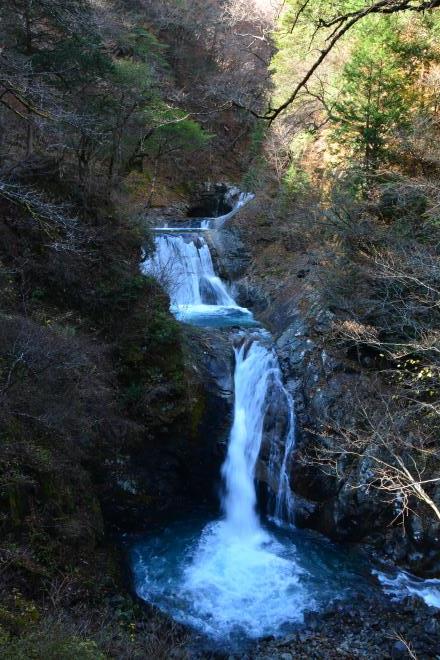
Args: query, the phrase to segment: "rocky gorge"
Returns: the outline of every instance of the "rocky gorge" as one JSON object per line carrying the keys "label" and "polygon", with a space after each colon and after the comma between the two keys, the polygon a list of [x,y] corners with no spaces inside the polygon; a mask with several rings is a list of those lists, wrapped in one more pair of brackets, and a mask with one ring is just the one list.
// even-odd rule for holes
{"label": "rocky gorge", "polygon": [[[224,278],[232,283],[239,303],[250,307],[275,335],[275,345],[287,387],[295,400],[296,428],[296,447],[291,469],[291,481],[295,496],[295,521],[297,525],[314,529],[337,541],[362,542],[374,548],[390,560],[423,576],[433,577],[438,575],[440,556],[440,524],[419,508],[410,511],[403,524],[392,524],[396,517],[396,510],[389,498],[371,485],[371,452],[378,451],[375,446],[367,446],[348,462],[335,465],[342,447],[335,437],[337,428],[347,428],[354,424],[355,411],[361,401],[372,397],[372,384],[368,355],[357,355],[336,346],[332,336],[332,325],[335,317],[320,294],[319,267],[324,254],[317,252],[307,255],[301,250],[291,249],[280,257],[287,262],[277,265],[273,276],[259,273],[260,249],[272,231],[270,223],[258,222],[257,201],[243,211],[237,221],[211,233],[210,239],[220,272]],[[316,457],[317,444],[325,448],[330,459]]]}
{"label": "rocky gorge", "polygon": [[397,658],[436,660],[440,657],[440,381],[439,156],[440,1],[310,0],[11,0],[0,15],[0,656],[6,660],[139,660]]}
{"label": "rocky gorge", "polygon": [[[205,233],[219,274],[234,291],[239,304],[252,310],[255,316],[269,327],[275,335],[275,345],[287,387],[295,400],[296,444],[290,477],[295,496],[295,521],[297,525],[314,529],[337,541],[362,542],[370,545],[396,563],[426,577],[437,576],[440,557],[439,523],[420,516],[418,512],[410,513],[405,525],[389,526],[396,513],[381,493],[368,486],[369,472],[369,449],[341,469],[337,475],[323,462],[303,460],[319,442],[332,450],[332,442],[327,423],[329,419],[342,425],[344,419],[352,417],[358,401],[359,391],[368,397],[368,367],[351,356],[336,349],[331,337],[333,315],[320,298],[315,285],[319,255],[306,256],[297,253],[293,254],[292,275],[280,280],[278,271],[274,277],[261,278],[256,271],[258,264],[252,254],[252,242],[255,250],[255,234],[263,237],[269,226],[254,224],[259,200],[255,200],[235,219]],[[233,365],[232,353],[224,332],[210,329],[193,335],[188,345],[189,361],[207,400],[200,406],[205,408],[206,418],[212,420],[212,428],[206,426],[206,420],[200,419],[199,435],[204,438],[207,428],[209,438],[222,418],[219,446],[225,447],[225,436],[231,418]],[[224,199],[231,187],[226,184],[219,184],[203,189],[188,213],[201,208],[205,218],[220,208],[228,212],[231,208]],[[184,215],[176,219],[176,208],[158,210],[153,218],[156,225],[161,218],[165,223],[171,216],[177,227],[186,221]],[[221,450],[213,467],[213,474],[218,473]],[[262,461],[259,471],[260,476],[268,473]],[[251,244],[245,242],[250,232],[254,235]]]}
{"label": "rocky gorge", "polygon": [[[356,401],[353,393],[368,380],[365,370],[332,346],[328,338],[331,333],[332,314],[311,290],[310,278],[304,283],[313,266],[298,268],[290,280],[277,288],[271,280],[263,282],[256,272],[252,254],[252,242],[245,244],[249,229],[247,215],[252,219],[257,199],[234,219],[204,233],[210,247],[217,271],[233,290],[240,305],[247,306],[272,329],[275,335],[275,345],[287,388],[295,401],[296,443],[289,469],[289,477],[294,497],[294,521],[296,526],[315,530],[339,543],[360,544],[364,551],[390,567],[397,564],[424,577],[437,577],[436,526],[423,535],[409,533],[398,526],[390,527],[394,511],[380,494],[368,487],[368,450],[343,472],[335,475],[318,461],[303,460],[311,445],[315,447],[317,439],[331,448],[331,439],[326,431],[326,419],[351,415]],[[323,639],[330,645],[326,657],[333,657],[330,650],[335,638],[340,642],[342,628],[345,641],[337,647],[334,657],[367,657],[387,647],[390,657],[407,657],[406,626],[410,625],[410,640],[416,635],[420,657],[432,658],[438,643],[438,609],[429,608],[416,598],[404,605],[394,605],[384,596],[360,599],[355,619],[346,604],[334,605],[320,614],[307,615],[305,623],[295,636],[261,646],[256,657],[295,657],[299,651],[302,657],[321,657]],[[192,335],[198,348],[189,351],[191,368],[198,373],[199,385],[205,396],[204,410],[208,424],[200,418],[199,435],[191,459],[191,479],[201,487],[199,492],[192,490],[192,496],[205,492],[207,482],[217,484],[207,491],[218,496],[218,469],[225,456],[227,430],[232,418],[233,357],[227,331],[209,328]],[[256,471],[262,507],[278,492],[269,465],[271,444],[284,434],[278,399],[272,412],[268,405],[262,443]],[[375,616],[382,609],[386,620],[396,626],[396,636],[374,636],[377,626]],[[175,225],[187,222],[183,216],[180,221],[174,217]],[[198,465],[206,477],[200,480]],[[299,265],[304,266],[304,256],[299,256]],[[210,195],[204,193],[205,205]],[[219,186],[220,192],[228,186]],[[353,639],[354,649],[349,648]]]}

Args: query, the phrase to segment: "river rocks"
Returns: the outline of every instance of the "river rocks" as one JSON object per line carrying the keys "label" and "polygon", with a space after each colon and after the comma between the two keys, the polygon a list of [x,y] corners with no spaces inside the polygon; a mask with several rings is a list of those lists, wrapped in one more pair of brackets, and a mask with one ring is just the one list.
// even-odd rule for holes
{"label": "river rocks", "polygon": [[[256,660],[281,660],[288,654],[293,658],[300,660],[327,660],[363,658],[367,660],[375,659],[404,658],[416,657],[420,660],[433,660],[437,658],[440,645],[440,637],[436,628],[432,633],[426,633],[426,627],[440,621],[440,612],[427,607],[420,599],[412,599],[410,604],[391,603],[386,598],[366,599],[360,596],[355,603],[350,604],[336,603],[324,612],[307,614],[303,625],[297,627],[297,631],[283,639],[260,642],[253,656]],[[413,653],[411,657],[408,648]]]}
{"label": "river rocks", "polygon": [[211,248],[217,271],[220,277],[228,282],[236,281],[244,275],[250,263],[250,256],[241,238],[239,229],[229,224],[218,230],[213,230],[207,233],[207,240]]}
{"label": "river rocks", "polygon": [[[341,451],[341,439],[336,430],[356,427],[356,412],[362,399],[372,399],[374,387],[369,379],[368,372],[350,358],[331,347],[327,338],[332,329],[333,314],[322,305],[314,292],[298,286],[298,278],[292,276],[287,292],[268,287],[266,295],[270,303],[263,312],[264,319],[278,334],[276,348],[287,388],[294,398],[296,419],[296,445],[290,473],[291,485],[296,497],[295,520],[297,525],[312,528],[338,541],[369,542],[382,554],[422,576],[433,577],[440,573],[439,523],[416,506],[405,519],[406,525],[390,525],[399,513],[383,493],[371,485],[377,462],[387,457],[377,454],[377,447],[364,447],[359,454]],[[268,480],[268,470],[260,465],[258,475],[264,482]]]}

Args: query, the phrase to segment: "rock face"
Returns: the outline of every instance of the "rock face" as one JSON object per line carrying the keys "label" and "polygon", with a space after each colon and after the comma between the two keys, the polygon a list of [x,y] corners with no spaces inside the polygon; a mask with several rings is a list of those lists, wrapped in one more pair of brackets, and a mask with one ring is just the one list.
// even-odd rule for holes
{"label": "rock face", "polygon": [[191,218],[205,218],[222,216],[228,213],[232,210],[233,202],[233,195],[231,195],[231,186],[225,183],[203,184],[196,192],[194,203],[188,209],[187,215]]}
{"label": "rock face", "polygon": [[[296,446],[291,468],[291,486],[296,498],[296,524],[314,529],[337,541],[370,543],[383,555],[421,575],[432,577],[440,575],[440,523],[415,504],[405,521],[405,525],[391,524],[396,518],[395,502],[387,501],[384,493],[370,486],[375,462],[381,458],[375,445],[364,447],[359,455],[340,455],[335,462],[340,446],[335,428],[349,428],[355,425],[359,398],[370,396],[372,384],[367,370],[352,358],[337,351],[329,341],[333,317],[317,295],[318,286],[309,284],[318,261],[316,255],[293,257],[292,269],[283,282],[279,280],[278,271],[272,267],[273,276],[264,269],[258,273],[255,257],[261,247],[257,237],[254,242],[252,259],[246,246],[254,232],[255,218],[251,228],[243,232],[235,225],[228,224],[210,236],[221,276],[233,282],[238,302],[247,307],[271,330],[276,340],[276,348],[287,388],[295,402],[296,424]],[[266,486],[261,489],[264,494],[277,488],[272,482],[269,469],[269,442],[263,442],[256,478]],[[276,414],[268,416],[266,435],[270,437],[271,429],[278,432]],[[322,460],[327,454],[329,461]]]}
{"label": "rock face", "polygon": [[377,445],[368,445],[357,455],[339,454],[339,439],[331,429],[337,427],[346,428],[354,425],[356,409],[359,405],[359,392],[368,395],[368,376],[350,362],[324,349],[326,333],[332,316],[322,310],[306,321],[299,314],[290,320],[287,329],[281,333],[276,343],[280,361],[287,384],[295,400],[297,432],[295,452],[291,475],[292,488],[296,495],[296,524],[314,529],[337,541],[368,542],[392,560],[421,575],[432,577],[440,574],[440,523],[426,514],[418,503],[413,503],[411,510],[405,519],[405,526],[394,524],[396,517],[395,504],[381,491],[371,486],[372,478],[378,460],[384,458]]}
{"label": "rock face", "polygon": [[104,466],[103,473],[106,481],[105,516],[116,531],[141,531],[169,512],[174,515],[193,501],[200,503],[217,503],[218,497],[220,468],[225,456],[232,416],[233,394],[233,349],[227,333],[218,330],[206,331],[188,327],[185,332],[184,345],[186,364],[187,407],[189,415],[184,416],[179,425],[163,428],[163,432],[152,440],[139,437],[129,448],[116,428],[115,438],[125,449],[116,459]]}
{"label": "rock face", "polygon": [[226,453],[228,438],[232,422],[234,396],[233,392],[234,366],[234,355],[229,331],[215,330],[192,330],[188,345],[189,366],[192,370],[195,387],[194,391],[199,392],[199,407],[194,409],[193,422],[193,432],[197,445],[195,453],[191,457],[191,474],[196,478],[193,487],[202,498],[212,498],[217,496],[220,473],[220,467],[224,460]]}
{"label": "rock face", "polygon": [[224,228],[211,231],[207,234],[207,239],[210,245],[217,270],[221,278],[230,282],[234,282],[244,276],[250,264],[250,255],[245,246],[241,238],[239,230],[228,223]]}

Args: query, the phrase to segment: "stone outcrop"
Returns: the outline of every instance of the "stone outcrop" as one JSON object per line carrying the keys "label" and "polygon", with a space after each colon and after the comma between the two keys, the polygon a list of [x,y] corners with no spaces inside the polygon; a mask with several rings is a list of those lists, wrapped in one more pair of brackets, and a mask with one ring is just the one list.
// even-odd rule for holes
{"label": "stone outcrop", "polygon": [[[346,457],[338,461],[337,471],[313,459],[315,446],[331,454],[337,453],[338,441],[333,429],[338,426],[349,428],[354,425],[359,396],[371,397],[371,377],[364,365],[334,347],[330,339],[333,316],[318,295],[319,285],[313,279],[319,255],[291,255],[290,273],[283,264],[283,279],[259,269],[260,234],[266,227],[254,229],[256,219],[252,217],[252,224],[242,229],[237,222],[213,233],[212,238],[217,265],[223,277],[233,282],[239,303],[251,309],[264,325],[271,329],[287,389],[294,397],[296,418],[296,446],[291,468],[291,486],[296,496],[296,524],[314,529],[337,541],[369,543],[383,555],[421,575],[437,577],[440,573],[440,525],[416,503],[405,520],[405,525],[391,524],[396,518],[396,508],[380,491],[370,486],[377,447],[366,447],[359,456]],[[264,485],[263,493],[276,490],[277,484],[270,483],[267,446],[264,442],[256,475]]]}
{"label": "stone outcrop", "polygon": [[103,471],[106,479],[104,503],[105,516],[116,531],[141,531],[171,511],[174,515],[194,501],[201,503],[218,502],[220,467],[225,457],[228,435],[232,418],[233,392],[233,349],[227,333],[220,330],[202,330],[189,327],[184,330],[184,348],[186,359],[187,414],[181,419],[181,423],[165,428],[154,440],[154,445],[140,435],[129,447],[115,428],[115,440],[127,449],[105,465]]}
{"label": "stone outcrop", "polygon": [[189,218],[207,218],[225,215],[231,211],[236,197],[239,192],[238,189],[226,183],[210,183],[200,185],[196,191],[193,203],[189,206],[187,214]]}

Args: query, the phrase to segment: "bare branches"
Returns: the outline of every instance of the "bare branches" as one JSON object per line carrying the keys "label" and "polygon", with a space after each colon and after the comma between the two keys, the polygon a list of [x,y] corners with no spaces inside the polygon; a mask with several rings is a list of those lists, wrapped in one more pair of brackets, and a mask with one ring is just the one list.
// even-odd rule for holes
{"label": "bare branches", "polygon": [[[293,104],[301,90],[305,88],[307,84],[330,53],[338,43],[353,26],[367,16],[373,14],[391,14],[404,11],[422,12],[440,7],[440,0],[429,0],[415,3],[410,0],[381,0],[363,9],[335,17],[327,21],[323,18],[318,21],[317,30],[333,28],[329,35],[325,38],[326,46],[319,51],[319,55],[311,65],[297,84],[289,97],[276,108],[271,108],[264,114],[259,117],[272,122],[289,107]],[[300,16],[306,7],[308,3],[304,3],[295,17],[292,30],[297,26]]]}
{"label": "bare branches", "polygon": [[[372,5],[368,13],[375,14],[389,14],[401,11],[410,11],[421,12],[437,8],[440,4],[438,0],[430,1],[416,1],[415,3],[411,0],[381,0]],[[321,19],[318,24],[319,27],[329,28],[335,25],[340,26],[349,19],[355,16],[362,14],[362,10],[358,10],[336,17],[328,21]]]}
{"label": "bare branches", "polygon": [[[313,450],[301,456],[302,462],[321,466],[324,472],[342,478],[347,459],[354,459],[358,465],[358,475],[351,486],[354,490],[361,489],[367,492],[373,489],[385,498],[393,507],[397,518],[403,518],[412,509],[414,500],[424,504],[440,521],[440,507],[430,493],[431,488],[440,483],[440,477],[432,473],[431,463],[439,461],[440,457],[435,449],[420,443],[411,433],[408,424],[410,415],[392,399],[381,398],[368,408],[364,405],[360,394],[355,400],[360,416],[356,424],[345,426],[339,423],[326,423],[326,432],[319,434],[321,439],[313,446]],[[330,438],[327,442],[323,441],[326,435]]]}
{"label": "bare branches", "polygon": [[290,29],[290,33],[294,33],[293,32],[298,24],[300,18],[302,13],[304,12],[310,2],[310,0],[305,0],[305,1],[300,7],[296,13]]}
{"label": "bare branches", "polygon": [[67,214],[68,210],[68,204],[54,204],[43,199],[41,195],[31,188],[21,185],[0,180],[0,197],[20,206],[29,213],[50,241],[50,246],[57,251],[70,250],[78,250],[80,242],[83,237],[76,217],[71,217]]}
{"label": "bare branches", "polygon": [[333,256],[323,265],[323,298],[334,314],[332,337],[340,358],[356,364],[361,375],[348,379],[348,391],[344,391],[339,402],[329,409],[311,432],[312,440],[301,447],[301,460],[335,479],[350,495],[356,507],[366,499],[379,502],[378,508],[384,511],[383,500],[387,503],[387,516],[383,524],[401,522],[411,531],[418,525],[425,529],[440,520],[440,453],[438,445],[440,412],[440,269],[437,222],[431,220],[431,206],[437,206],[438,189],[428,180],[409,179],[389,173],[387,178],[381,172],[381,181],[366,201],[347,203],[347,197],[339,198],[339,206],[325,209],[317,226],[329,232]]}

